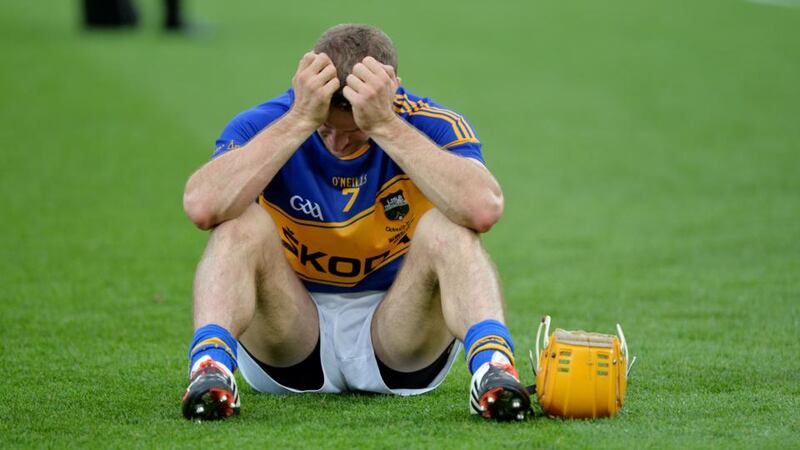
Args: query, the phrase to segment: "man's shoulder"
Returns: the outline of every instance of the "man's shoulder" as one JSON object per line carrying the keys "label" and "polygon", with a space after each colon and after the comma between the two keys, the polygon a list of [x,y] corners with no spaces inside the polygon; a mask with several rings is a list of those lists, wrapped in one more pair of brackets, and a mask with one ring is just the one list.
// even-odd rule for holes
{"label": "man's shoulder", "polygon": [[282,94],[267,101],[241,112],[229,121],[218,138],[212,158],[215,158],[233,149],[243,146],[263,129],[282,116],[290,109],[294,100],[294,92],[290,89]]}
{"label": "man's shoulder", "polygon": [[396,113],[413,126],[431,138],[441,146],[447,148],[452,146],[471,143],[478,145],[479,141],[475,131],[465,117],[457,111],[434,101],[429,97],[420,96],[412,93],[400,86],[396,92],[393,106]]}
{"label": "man's shoulder", "polygon": [[259,130],[268,124],[285,114],[292,106],[294,99],[294,93],[292,89],[289,89],[282,94],[241,112],[234,117],[231,123],[236,123],[241,126],[254,126]]}

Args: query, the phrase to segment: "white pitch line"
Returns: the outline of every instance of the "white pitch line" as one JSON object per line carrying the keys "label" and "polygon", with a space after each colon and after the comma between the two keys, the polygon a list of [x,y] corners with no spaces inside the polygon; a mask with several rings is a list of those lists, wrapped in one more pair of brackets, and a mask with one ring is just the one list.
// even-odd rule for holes
{"label": "white pitch line", "polygon": [[747,2],[755,4],[774,6],[779,6],[793,8],[800,8],[800,0],[746,0]]}

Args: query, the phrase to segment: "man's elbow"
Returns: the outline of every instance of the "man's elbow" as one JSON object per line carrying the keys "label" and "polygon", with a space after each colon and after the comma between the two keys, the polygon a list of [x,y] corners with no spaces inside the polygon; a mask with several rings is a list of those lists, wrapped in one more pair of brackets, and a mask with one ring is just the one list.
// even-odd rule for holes
{"label": "man's elbow", "polygon": [[189,218],[199,229],[206,230],[213,228],[216,224],[215,217],[208,205],[207,201],[204,199],[198,198],[198,195],[187,192],[184,193],[183,200],[183,205],[184,211]]}
{"label": "man's elbow", "polygon": [[502,215],[504,206],[502,195],[493,195],[487,200],[478,205],[470,215],[470,228],[479,233],[484,233],[489,231],[499,220]]}

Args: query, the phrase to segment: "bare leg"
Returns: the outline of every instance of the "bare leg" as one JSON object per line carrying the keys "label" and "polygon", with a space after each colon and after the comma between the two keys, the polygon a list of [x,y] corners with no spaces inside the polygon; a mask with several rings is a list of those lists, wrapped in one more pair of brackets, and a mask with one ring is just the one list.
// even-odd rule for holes
{"label": "bare leg", "polygon": [[167,30],[179,30],[184,26],[181,15],[181,4],[180,0],[164,0],[164,25]]}
{"label": "bare leg", "polygon": [[226,328],[252,352],[256,358],[272,366],[284,367],[299,363],[313,351],[319,335],[319,322],[315,305],[287,262],[273,221],[263,209],[254,203],[239,217],[221,224],[212,231],[204,254],[197,268],[194,285],[194,329],[210,323],[215,323]]}
{"label": "bare leg", "polygon": [[421,369],[432,363],[445,349],[454,337],[462,340],[471,325],[486,319],[504,320],[504,304],[497,274],[488,254],[483,247],[479,235],[473,231],[453,223],[437,210],[433,208],[421,218],[402,268],[374,317],[372,325],[372,337],[377,357],[389,367],[401,371],[408,372]]}

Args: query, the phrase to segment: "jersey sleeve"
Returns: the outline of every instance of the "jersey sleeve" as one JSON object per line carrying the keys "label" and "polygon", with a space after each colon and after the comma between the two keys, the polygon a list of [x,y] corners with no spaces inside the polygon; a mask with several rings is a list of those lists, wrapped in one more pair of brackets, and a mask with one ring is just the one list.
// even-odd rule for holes
{"label": "jersey sleeve", "polygon": [[242,146],[247,143],[252,136],[245,131],[245,127],[242,126],[242,120],[237,116],[226,125],[221,134],[216,141],[215,148],[211,158],[213,159],[226,153]]}
{"label": "jersey sleeve", "polygon": [[435,107],[426,105],[412,109],[408,115],[409,122],[425,134],[439,146],[444,149],[460,156],[472,158],[485,164],[482,154],[482,146],[475,131],[466,119],[460,114],[444,108]]}
{"label": "jersey sleeve", "polygon": [[272,104],[268,102],[259,106],[241,113],[228,123],[216,141],[215,150],[212,155],[212,159],[220,156],[230,151],[243,146],[270,124],[285,114],[288,109],[285,104]]}

